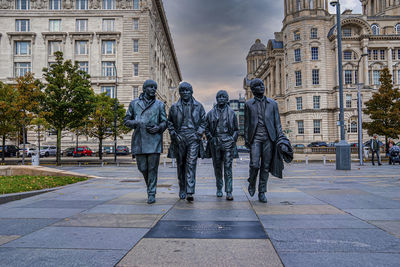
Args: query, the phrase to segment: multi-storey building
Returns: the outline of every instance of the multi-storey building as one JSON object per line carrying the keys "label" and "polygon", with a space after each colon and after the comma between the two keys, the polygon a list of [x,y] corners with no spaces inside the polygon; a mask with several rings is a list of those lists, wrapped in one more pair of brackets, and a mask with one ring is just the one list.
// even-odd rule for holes
{"label": "multi-storey building", "polygon": [[[256,40],[247,57],[248,73],[244,81],[244,86],[247,98],[252,97],[248,82],[253,78],[261,78],[266,83],[266,95],[277,100],[279,104],[283,129],[288,133],[292,142],[305,144],[314,141],[322,141],[333,142],[340,139],[340,129],[338,125],[339,111],[339,97],[337,67],[337,47],[336,16],[328,13],[328,0],[284,0],[284,17],[282,31],[275,33],[274,39],[268,41],[267,46],[263,45],[260,40]],[[363,85],[361,93],[363,103],[368,100],[379,87],[380,71],[387,66],[393,75],[393,84],[398,87],[400,83],[400,0],[361,0],[364,14],[353,14],[351,10],[345,10],[341,16],[342,34],[344,98],[346,138],[349,142],[357,142],[357,78]],[[358,62],[362,54],[369,54],[362,58],[357,72]],[[364,139],[369,139],[368,135],[364,132]],[[363,121],[368,120],[367,116],[363,116]]]}
{"label": "multi-storey building", "polygon": [[239,99],[233,99],[229,100],[229,104],[230,106],[236,114],[238,120],[239,132],[239,143],[244,143],[244,114],[245,98],[240,95],[239,94]]}
{"label": "multi-storey building", "polygon": [[[78,63],[80,68],[90,74],[92,87],[96,93],[106,92],[112,97],[117,96],[119,100],[127,108],[131,100],[138,97],[142,90],[142,86],[145,80],[152,79],[158,82],[158,98],[166,104],[167,110],[178,94],[177,89],[179,83],[182,79],[162,0],[0,0],[0,81],[7,83],[15,83],[15,78],[29,71],[33,73],[36,78],[42,79],[42,68],[50,65],[55,59],[54,52],[62,51],[65,59],[69,59]],[[66,133],[62,141],[63,147],[69,146],[75,143],[75,135]],[[54,144],[56,138],[47,133],[41,143]],[[89,145],[98,141],[85,137],[80,137],[79,141]],[[122,145],[130,145],[130,133],[118,142]],[[32,144],[36,142],[36,135],[30,135]]]}

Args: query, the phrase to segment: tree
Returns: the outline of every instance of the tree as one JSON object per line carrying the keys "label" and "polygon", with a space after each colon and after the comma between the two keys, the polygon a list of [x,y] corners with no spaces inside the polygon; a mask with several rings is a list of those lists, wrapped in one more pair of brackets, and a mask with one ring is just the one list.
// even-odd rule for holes
{"label": "tree", "polygon": [[91,87],[89,79],[90,77],[86,72],[79,70],[77,64],[73,65],[71,60],[64,61],[62,52],[55,52],[56,62],[49,67],[43,69],[45,79],[47,83],[45,87],[42,105],[42,117],[57,131],[57,147],[56,162],[59,166],[61,162],[61,135],[63,130],[73,129],[80,125],[90,113],[93,109],[94,93]]}
{"label": "tree", "polygon": [[380,80],[381,85],[378,92],[374,93],[371,99],[365,103],[366,107],[364,113],[370,116],[371,122],[363,122],[363,127],[366,128],[369,135],[377,134],[385,136],[386,141],[388,137],[394,138],[398,138],[400,131],[400,92],[398,88],[393,88],[392,80],[392,76],[387,68],[382,70]]}
{"label": "tree", "polygon": [[17,92],[14,87],[0,82],[0,135],[2,139],[2,160],[4,163],[4,154],[5,140],[11,136],[17,131],[16,120],[18,116],[19,111],[15,104],[17,97]]}
{"label": "tree", "polygon": [[[99,145],[98,149],[99,153],[99,159],[102,159],[102,148],[103,140],[111,136],[114,136],[115,132],[114,122],[115,118],[115,99],[109,97],[106,93],[102,93],[95,96],[95,108],[92,113],[89,117],[87,121],[86,133],[91,137],[99,138]],[[123,105],[117,102],[117,137],[130,131],[130,129],[124,126],[123,119],[125,115],[125,110]]]}

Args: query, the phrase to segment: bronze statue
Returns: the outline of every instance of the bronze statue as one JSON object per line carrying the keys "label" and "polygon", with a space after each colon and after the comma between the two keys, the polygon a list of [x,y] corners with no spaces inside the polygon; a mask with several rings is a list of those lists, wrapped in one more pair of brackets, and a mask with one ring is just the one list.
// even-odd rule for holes
{"label": "bronze statue", "polygon": [[227,91],[221,90],[217,93],[216,98],[217,103],[213,108],[206,116],[207,124],[205,131],[207,138],[207,142],[206,157],[212,157],[217,189],[216,197],[223,197],[222,189],[224,182],[223,183],[222,169],[224,172],[226,200],[233,200],[232,191],[232,166],[233,158],[238,157],[237,153],[236,144],[238,137],[238,122],[236,114],[229,106],[229,97]]}
{"label": "bronze statue", "polygon": [[273,100],[264,96],[265,87],[262,79],[253,79],[250,84],[254,98],[249,100],[245,103],[245,144],[250,150],[250,166],[248,182],[249,182],[248,191],[251,196],[255,195],[257,177],[259,172],[258,198],[260,202],[266,203],[267,199],[265,193],[267,190],[267,183],[269,176],[269,172],[278,178],[282,178],[282,172],[284,167],[283,160],[290,162],[293,158],[293,151],[289,141],[284,134],[282,130],[279,112],[277,103]]}
{"label": "bronze statue", "polygon": [[136,157],[138,169],[143,175],[146,183],[148,196],[148,203],[151,204],[155,202],[157,179],[159,162],[163,144],[162,140],[162,136],[167,126],[167,118],[164,103],[156,99],[157,82],[150,80],[146,80],[143,85],[143,92],[138,98],[133,100],[130,104],[125,117],[124,122],[127,127],[134,129],[131,146],[132,151],[132,155]]}
{"label": "bronze statue", "polygon": [[171,144],[168,157],[177,159],[177,169],[180,191],[178,196],[182,199],[186,198],[189,202],[194,200],[193,195],[195,192],[195,179],[197,160],[198,156],[203,157],[204,151],[201,139],[206,126],[205,111],[201,103],[197,102],[192,96],[193,92],[192,86],[186,82],[180,82],[179,89],[180,98],[177,103],[173,104],[169,111],[168,122],[168,128],[171,138]]}

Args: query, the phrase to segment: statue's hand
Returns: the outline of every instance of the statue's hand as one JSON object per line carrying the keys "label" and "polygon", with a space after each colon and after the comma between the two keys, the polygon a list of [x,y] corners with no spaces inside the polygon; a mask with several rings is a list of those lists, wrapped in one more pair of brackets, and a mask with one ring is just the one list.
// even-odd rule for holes
{"label": "statue's hand", "polygon": [[147,125],[146,128],[147,131],[152,134],[158,133],[160,131],[161,127],[157,125]]}
{"label": "statue's hand", "polygon": [[247,142],[245,142],[245,147],[249,149],[250,149],[251,145]]}
{"label": "statue's hand", "polygon": [[289,150],[287,146],[283,144],[280,144],[280,149],[282,152],[289,153]]}
{"label": "statue's hand", "polygon": [[137,129],[135,128],[139,128],[141,127],[143,123],[137,120],[131,120],[130,126],[131,124],[132,128]]}

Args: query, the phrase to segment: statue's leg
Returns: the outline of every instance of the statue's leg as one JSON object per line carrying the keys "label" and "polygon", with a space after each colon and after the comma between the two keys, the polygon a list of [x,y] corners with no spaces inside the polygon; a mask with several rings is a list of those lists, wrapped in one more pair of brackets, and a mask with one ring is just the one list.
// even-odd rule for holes
{"label": "statue's leg", "polygon": [[232,170],[233,154],[233,150],[231,149],[225,149],[224,152],[224,156],[223,160],[224,164],[224,172],[225,188],[225,192],[228,193],[232,193],[233,189],[233,179]]}
{"label": "statue's leg", "polygon": [[199,151],[199,142],[195,140],[192,140],[188,145],[188,147],[186,157],[186,168],[185,172],[186,180],[186,193],[189,194],[194,194],[195,192],[195,179],[196,171],[197,159]]}
{"label": "statue's leg", "polygon": [[185,143],[182,143],[177,146],[176,156],[177,164],[177,171],[179,184],[180,192],[180,196],[183,200],[186,196],[186,180],[185,176],[186,164],[186,147]]}
{"label": "statue's leg", "polygon": [[216,178],[217,196],[219,191],[221,194],[220,196],[222,196],[222,190],[223,185],[222,174],[222,164],[223,164],[222,160],[221,153],[220,149],[216,148],[211,148],[212,154],[212,158],[214,170],[215,178]]}
{"label": "statue's leg", "polygon": [[136,155],[136,159],[138,168],[140,172],[141,172],[143,176],[147,187],[148,187],[148,170],[147,159],[147,155],[143,155],[145,154],[141,155]]}
{"label": "statue's leg", "polygon": [[249,180],[248,178],[249,185],[248,187],[249,193],[252,197],[254,195],[258,172],[259,172],[261,155],[262,143],[255,140],[251,145],[250,150],[250,161],[249,168],[250,166],[249,175]]}
{"label": "statue's leg", "polygon": [[262,149],[261,163],[260,170],[260,176],[259,185],[258,189],[259,193],[265,193],[267,190],[267,180],[268,182],[270,164],[272,159],[272,149],[273,145],[271,141],[267,140],[268,141],[263,142]]}
{"label": "statue's leg", "polygon": [[158,174],[159,161],[160,159],[160,154],[149,154],[148,157],[148,195],[154,195],[156,194],[156,190]]}

